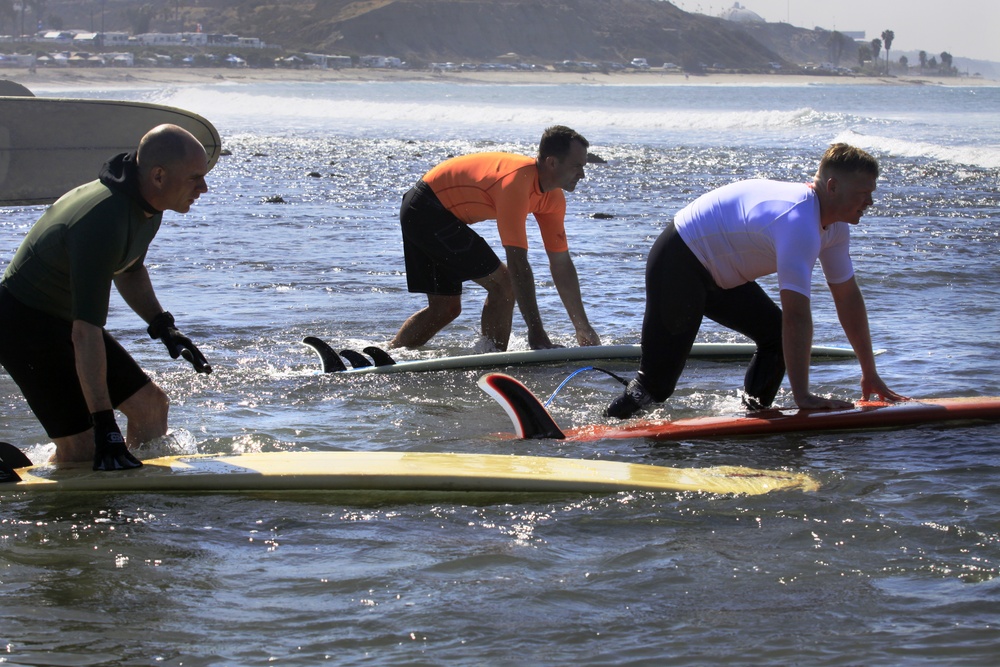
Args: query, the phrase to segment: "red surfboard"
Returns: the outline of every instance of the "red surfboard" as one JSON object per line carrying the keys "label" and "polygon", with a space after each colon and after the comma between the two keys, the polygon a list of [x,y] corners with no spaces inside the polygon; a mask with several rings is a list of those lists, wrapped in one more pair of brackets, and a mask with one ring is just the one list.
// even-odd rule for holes
{"label": "red surfboard", "polygon": [[597,424],[562,431],[535,395],[516,379],[501,373],[490,373],[481,377],[477,384],[500,404],[511,418],[517,437],[527,439],[550,438],[573,440],[648,438],[660,440],[676,440],[723,436],[743,436],[795,432],[859,430],[902,427],[934,422],[955,421],[1000,421],[1000,397],[929,398],[895,403],[876,401],[859,401],[853,409],[829,410],[773,409],[734,416],[697,417],[672,421],[660,420],[632,420],[619,425]]}

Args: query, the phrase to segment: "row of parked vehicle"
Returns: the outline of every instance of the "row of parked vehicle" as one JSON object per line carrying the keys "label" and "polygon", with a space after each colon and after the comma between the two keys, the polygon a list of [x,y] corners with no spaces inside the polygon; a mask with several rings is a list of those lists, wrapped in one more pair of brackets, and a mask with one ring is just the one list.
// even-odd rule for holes
{"label": "row of parked vehicle", "polygon": [[[441,72],[464,71],[526,71],[547,69],[543,66],[529,63],[508,63],[504,62],[482,63],[472,63],[468,62],[458,64],[451,62],[438,63],[430,63],[430,70]],[[572,71],[590,70],[597,71],[636,69],[641,70],[652,69],[645,58],[635,58],[629,63],[609,62],[593,63],[595,62],[566,60],[553,64],[556,70]],[[667,70],[681,68],[673,63],[665,63],[661,68]]]}
{"label": "row of parked vehicle", "polygon": [[443,63],[431,63],[429,68],[433,71],[502,71],[521,71],[540,70],[545,68],[539,65],[527,63],[469,63],[469,62],[458,64],[451,62]]}

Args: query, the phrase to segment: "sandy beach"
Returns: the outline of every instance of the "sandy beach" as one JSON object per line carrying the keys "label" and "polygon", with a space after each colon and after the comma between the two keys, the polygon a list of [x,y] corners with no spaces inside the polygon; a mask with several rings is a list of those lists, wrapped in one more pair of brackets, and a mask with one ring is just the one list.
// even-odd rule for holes
{"label": "sandy beach", "polygon": [[169,68],[39,68],[35,71],[24,69],[0,69],[0,78],[17,82],[27,87],[66,88],[120,87],[265,82],[287,81],[292,82],[423,81],[439,81],[475,83],[627,85],[872,85],[998,86],[1000,82],[979,77],[894,76],[890,77],[805,75],[799,74],[746,74],[714,73],[695,76],[677,72],[650,71],[642,72],[587,73],[546,71],[462,71],[446,72],[361,68],[335,69]]}

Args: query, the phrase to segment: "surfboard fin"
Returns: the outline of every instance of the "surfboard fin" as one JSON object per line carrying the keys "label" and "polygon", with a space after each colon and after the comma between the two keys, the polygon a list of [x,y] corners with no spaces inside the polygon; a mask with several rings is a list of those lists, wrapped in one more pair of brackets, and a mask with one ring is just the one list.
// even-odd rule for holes
{"label": "surfboard fin", "polygon": [[382,366],[395,365],[396,363],[394,359],[384,350],[375,346],[370,346],[363,348],[363,352],[371,357],[374,361],[376,366]]}
{"label": "surfboard fin", "polygon": [[31,461],[20,449],[13,445],[5,442],[0,442],[0,484],[5,483],[16,483],[21,481],[21,479],[14,469],[19,468],[29,467],[33,465]]}
{"label": "surfboard fin", "polygon": [[564,439],[565,435],[543,405],[531,391],[516,379],[501,373],[489,373],[479,377],[478,386],[500,404],[511,419],[517,437],[524,439]]}
{"label": "surfboard fin", "polygon": [[[314,349],[320,357],[324,373],[341,372],[349,369],[342,359],[346,359],[352,368],[365,368],[373,365],[364,355],[356,351],[348,349],[342,350],[339,353],[323,340],[314,336],[308,336],[303,339],[302,343]],[[371,357],[375,366],[384,366],[395,365],[395,360],[384,350],[375,346],[364,347],[363,352]]]}
{"label": "surfboard fin", "polygon": [[22,481],[20,477],[13,468],[0,460],[0,484],[11,483],[16,483]]}
{"label": "surfboard fin", "polygon": [[368,360],[365,356],[358,352],[348,349],[340,350],[340,355],[350,363],[353,368],[363,368],[372,366],[372,362]]}
{"label": "surfboard fin", "polygon": [[302,343],[314,349],[320,357],[324,373],[338,372],[347,370],[348,369],[335,350],[322,340],[313,336],[307,336],[302,341]]}

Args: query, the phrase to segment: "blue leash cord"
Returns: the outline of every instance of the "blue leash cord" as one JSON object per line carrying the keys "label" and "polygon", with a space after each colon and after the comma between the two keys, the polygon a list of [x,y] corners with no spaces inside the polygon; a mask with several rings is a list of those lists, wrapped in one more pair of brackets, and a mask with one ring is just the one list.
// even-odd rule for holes
{"label": "blue leash cord", "polygon": [[587,366],[576,370],[567,376],[553,392],[544,404],[546,408],[551,404],[556,396],[569,382],[575,376],[585,371],[594,370],[602,372],[612,377],[622,384],[627,386],[628,382],[616,374],[612,372],[602,368],[591,366]]}

